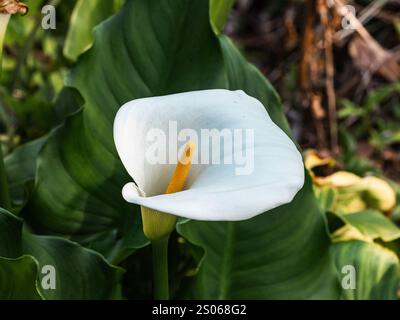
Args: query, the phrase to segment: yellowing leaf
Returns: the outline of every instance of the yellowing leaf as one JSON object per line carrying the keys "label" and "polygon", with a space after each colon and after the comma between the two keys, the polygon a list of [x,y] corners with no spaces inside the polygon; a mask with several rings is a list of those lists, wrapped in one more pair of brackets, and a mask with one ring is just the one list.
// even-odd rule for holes
{"label": "yellowing leaf", "polygon": [[339,188],[352,186],[360,182],[362,179],[358,176],[352,173],[345,171],[339,171],[335,173],[326,177],[316,177],[315,179],[315,183],[320,186],[324,186],[335,187]]}

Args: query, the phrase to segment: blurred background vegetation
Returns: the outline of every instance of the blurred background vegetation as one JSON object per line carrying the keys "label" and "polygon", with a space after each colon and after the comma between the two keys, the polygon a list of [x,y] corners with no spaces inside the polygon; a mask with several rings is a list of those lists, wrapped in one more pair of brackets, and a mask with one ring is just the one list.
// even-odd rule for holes
{"label": "blurred background vegetation", "polygon": [[[324,154],[340,154],[346,162],[356,162],[351,156],[360,157],[373,167],[382,170],[389,176],[399,182],[400,176],[400,65],[400,1],[365,0],[348,2],[356,9],[356,14],[363,22],[363,28],[371,37],[367,38],[355,30],[343,30],[342,17],[332,12],[327,22],[323,21],[324,10],[328,10],[326,1],[272,1],[238,0],[226,30],[237,42],[241,44],[247,55],[263,72],[274,85],[281,97],[288,117],[297,139],[304,149],[311,148],[317,149]],[[333,80],[329,74],[329,68],[333,68]],[[362,171],[362,168],[352,167],[353,170]],[[330,112],[337,116],[330,117]]]}

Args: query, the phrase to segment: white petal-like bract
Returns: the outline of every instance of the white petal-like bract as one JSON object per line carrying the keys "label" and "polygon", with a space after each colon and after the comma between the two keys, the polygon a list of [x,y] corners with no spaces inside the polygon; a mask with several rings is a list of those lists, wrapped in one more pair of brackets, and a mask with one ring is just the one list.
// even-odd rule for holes
{"label": "white petal-like bract", "polygon": [[[123,195],[126,201],[167,213],[198,220],[231,221],[247,219],[291,201],[304,184],[304,168],[301,155],[292,141],[271,119],[263,105],[256,99],[247,95],[242,91],[232,91],[221,89],[215,89],[139,99],[131,101],[122,106],[116,116],[114,124],[114,138],[117,150],[123,164],[137,186],[131,182],[124,188]],[[172,160],[189,140],[196,144],[196,161],[192,164],[184,191],[171,194],[164,194],[176,165]],[[216,150],[211,137],[207,142],[205,131],[222,142]],[[156,140],[159,146],[166,142],[165,150],[158,148],[153,154]],[[158,164],[150,160],[149,155],[158,155]],[[233,139],[229,148],[229,137]]]}

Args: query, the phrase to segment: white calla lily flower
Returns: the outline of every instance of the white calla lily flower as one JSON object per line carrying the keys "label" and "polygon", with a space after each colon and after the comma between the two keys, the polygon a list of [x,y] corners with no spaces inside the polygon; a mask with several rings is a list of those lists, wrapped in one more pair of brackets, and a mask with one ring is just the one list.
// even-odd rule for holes
{"label": "white calla lily flower", "polygon": [[[123,164],[135,183],[131,182],[125,185],[122,193],[126,201],[160,212],[197,220],[220,221],[230,221],[245,220],[291,201],[304,184],[304,168],[301,154],[291,140],[271,119],[263,105],[256,99],[247,95],[242,91],[232,91],[220,89],[181,93],[165,96],[145,98],[131,101],[122,106],[116,116],[114,124],[114,138],[116,147]],[[171,138],[171,121],[177,121],[179,147],[188,149],[187,143],[190,139],[196,151],[183,190],[178,192],[165,194],[169,183],[176,167],[176,163],[151,163],[147,157],[149,150],[154,147],[154,140],[149,140],[149,133],[166,132],[167,140]],[[196,137],[202,137],[202,133],[205,129],[229,132],[236,132],[240,130],[251,130],[254,138],[250,146],[242,141],[233,141],[233,150],[223,147],[217,150],[220,154],[212,155],[214,161],[209,164],[199,161],[196,165],[194,158],[200,159],[204,150],[200,148],[204,141],[199,142]],[[252,155],[252,164],[246,169],[244,164],[233,161],[226,163],[225,159],[240,158],[236,155]],[[169,145],[167,152],[172,151]]]}

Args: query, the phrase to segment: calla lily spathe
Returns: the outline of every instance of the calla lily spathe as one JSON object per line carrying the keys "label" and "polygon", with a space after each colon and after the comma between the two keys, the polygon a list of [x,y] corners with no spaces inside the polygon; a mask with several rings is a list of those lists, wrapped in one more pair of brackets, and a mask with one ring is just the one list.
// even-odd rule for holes
{"label": "calla lily spathe", "polygon": [[[122,192],[125,200],[157,211],[197,220],[220,221],[233,221],[247,219],[291,201],[304,184],[304,168],[301,155],[292,141],[271,119],[263,105],[256,99],[247,95],[242,91],[232,91],[220,89],[181,93],[165,96],[145,98],[131,101],[122,106],[116,116],[114,124],[114,137],[116,148],[124,166],[136,184],[132,182],[125,185]],[[150,144],[146,137],[148,132],[156,127],[168,133],[170,120],[178,122],[179,128],[190,128],[200,134],[201,129],[254,129],[254,171],[247,175],[235,175],[235,163],[229,164],[193,164],[190,170],[185,189],[179,193],[163,194],[175,169],[175,164],[149,164],[145,155]],[[221,163],[225,155],[221,152]],[[240,150],[244,153],[249,150]]]}

